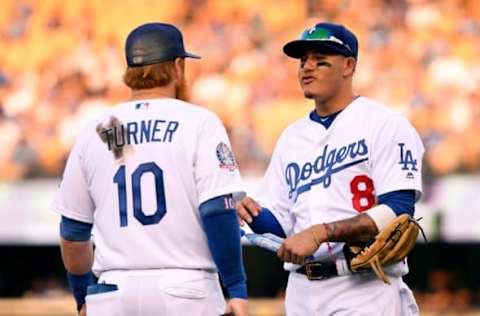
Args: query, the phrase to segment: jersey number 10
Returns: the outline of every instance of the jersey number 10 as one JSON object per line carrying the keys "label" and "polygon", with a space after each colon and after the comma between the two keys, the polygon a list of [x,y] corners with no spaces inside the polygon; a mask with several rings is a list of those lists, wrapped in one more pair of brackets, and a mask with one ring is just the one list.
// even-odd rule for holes
{"label": "jersey number 10", "polygon": [[[132,192],[133,202],[133,215],[142,225],[150,225],[159,223],[167,211],[166,207],[164,187],[163,173],[162,169],[153,162],[149,162],[140,164],[131,175]],[[156,203],[157,207],[155,212],[151,215],[146,215],[143,211],[142,207],[141,192],[141,177],[147,172],[150,172],[154,175],[155,181]],[[118,194],[120,222],[120,227],[128,226],[126,183],[125,167],[123,164],[117,171],[112,181],[118,185]]]}

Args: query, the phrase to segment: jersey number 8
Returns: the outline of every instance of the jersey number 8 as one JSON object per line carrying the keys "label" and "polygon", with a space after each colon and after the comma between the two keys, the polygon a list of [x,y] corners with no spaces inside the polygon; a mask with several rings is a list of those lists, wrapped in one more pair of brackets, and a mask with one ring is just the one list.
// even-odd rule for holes
{"label": "jersey number 8", "polygon": [[352,200],[352,204],[353,208],[359,212],[362,212],[367,210],[374,206],[375,202],[374,187],[373,182],[368,176],[364,175],[360,175],[355,177],[354,177],[350,184],[351,193],[353,194]]}
{"label": "jersey number 8", "polygon": [[[167,211],[166,207],[164,187],[163,173],[162,169],[153,162],[141,163],[132,174],[131,176],[133,205],[133,215],[142,225],[150,225],[159,223]],[[155,212],[151,215],[147,215],[142,211],[141,178],[147,172],[153,173],[155,180],[156,203],[157,207]],[[126,183],[125,167],[123,164],[117,171],[112,181],[118,185],[118,193],[120,220],[120,226],[124,227],[128,225]]]}

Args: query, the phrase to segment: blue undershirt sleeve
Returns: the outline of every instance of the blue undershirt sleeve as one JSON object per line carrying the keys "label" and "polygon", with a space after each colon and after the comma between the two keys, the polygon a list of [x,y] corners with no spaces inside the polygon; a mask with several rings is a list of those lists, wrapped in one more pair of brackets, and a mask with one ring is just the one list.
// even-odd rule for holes
{"label": "blue undershirt sleeve", "polygon": [[396,214],[398,216],[402,214],[409,214],[410,216],[414,216],[415,206],[415,190],[400,190],[386,193],[378,196],[378,204],[384,204],[390,207]]}
{"label": "blue undershirt sleeve", "polygon": [[271,233],[278,236],[282,238],[286,238],[286,235],[278,221],[270,210],[266,208],[262,208],[258,216],[252,217],[252,222],[248,224],[254,233],[260,234],[267,233]]}
{"label": "blue undershirt sleeve", "polygon": [[93,225],[88,223],[86,223],[68,218],[62,215],[60,225],[60,234],[65,240],[72,241],[84,241],[89,240],[91,236],[91,232]]}
{"label": "blue undershirt sleeve", "polygon": [[230,298],[247,298],[246,278],[243,266],[241,243],[240,242],[240,230],[232,195],[230,194],[211,199],[201,204],[199,208],[204,230],[206,234],[209,248],[213,259],[217,267],[223,282],[229,294]]}

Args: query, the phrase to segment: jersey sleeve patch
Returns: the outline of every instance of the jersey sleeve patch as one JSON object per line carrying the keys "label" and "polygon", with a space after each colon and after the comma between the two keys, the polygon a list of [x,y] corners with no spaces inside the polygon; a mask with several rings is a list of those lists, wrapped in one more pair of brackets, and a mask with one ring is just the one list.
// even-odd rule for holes
{"label": "jersey sleeve patch", "polygon": [[405,143],[398,143],[400,155],[398,164],[401,166],[401,170],[405,171],[406,173],[406,178],[409,179],[413,179],[415,178],[414,173],[418,172],[417,165],[417,159],[413,158],[412,150],[405,146]]}
{"label": "jersey sleeve patch", "polygon": [[237,164],[232,151],[229,147],[228,145],[223,142],[221,142],[217,145],[216,150],[216,155],[219,162],[219,167],[223,169],[227,169],[230,171],[237,169]]}

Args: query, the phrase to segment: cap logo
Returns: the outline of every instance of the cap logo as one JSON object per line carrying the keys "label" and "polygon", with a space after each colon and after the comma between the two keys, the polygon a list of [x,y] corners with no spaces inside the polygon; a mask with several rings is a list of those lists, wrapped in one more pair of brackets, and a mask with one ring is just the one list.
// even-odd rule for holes
{"label": "cap logo", "polygon": [[313,26],[309,29],[305,31],[304,32],[301,36],[302,41],[303,40],[308,40],[321,41],[334,42],[344,47],[350,52],[353,54],[351,47],[346,43],[337,37],[333,35],[331,31],[325,28]]}
{"label": "cap logo", "polygon": [[307,30],[306,34],[304,33],[302,37],[306,38],[307,39],[313,39],[328,40],[332,35],[332,34],[328,29],[322,28],[318,28],[314,26],[308,30]]}

